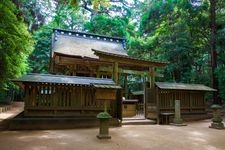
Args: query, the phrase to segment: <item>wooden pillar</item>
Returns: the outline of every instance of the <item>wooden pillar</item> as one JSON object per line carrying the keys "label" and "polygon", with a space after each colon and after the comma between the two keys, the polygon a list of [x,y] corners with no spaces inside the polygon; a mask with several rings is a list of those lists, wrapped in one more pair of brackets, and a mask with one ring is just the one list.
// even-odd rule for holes
{"label": "wooden pillar", "polygon": [[124,82],[125,94],[125,98],[128,99],[128,87],[127,78],[127,74],[124,74]]}
{"label": "wooden pillar", "polygon": [[73,68],[73,76],[76,76],[77,69],[77,65],[75,64]]}
{"label": "wooden pillar", "polygon": [[97,66],[97,72],[96,77],[99,78],[100,78],[100,66]]}
{"label": "wooden pillar", "polygon": [[118,84],[118,62],[115,62],[113,68],[113,79],[116,84]]}
{"label": "wooden pillar", "polygon": [[153,67],[149,67],[149,76],[150,88],[153,88],[155,83],[155,68]]}

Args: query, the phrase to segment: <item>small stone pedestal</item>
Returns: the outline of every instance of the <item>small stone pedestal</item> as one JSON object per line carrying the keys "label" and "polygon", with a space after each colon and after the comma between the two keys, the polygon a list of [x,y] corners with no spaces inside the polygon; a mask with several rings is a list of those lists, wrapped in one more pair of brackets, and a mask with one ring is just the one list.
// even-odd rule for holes
{"label": "small stone pedestal", "polygon": [[221,114],[220,109],[223,108],[219,105],[215,104],[211,106],[211,107],[213,111],[213,117],[211,125],[210,124],[209,128],[220,129],[224,129],[224,125],[222,121],[223,121],[221,117]]}
{"label": "small stone pedestal", "polygon": [[100,122],[99,135],[97,135],[97,138],[100,139],[111,139],[111,136],[109,134],[109,119],[112,118],[111,115],[106,112],[102,112],[98,114],[97,117],[98,118]]}

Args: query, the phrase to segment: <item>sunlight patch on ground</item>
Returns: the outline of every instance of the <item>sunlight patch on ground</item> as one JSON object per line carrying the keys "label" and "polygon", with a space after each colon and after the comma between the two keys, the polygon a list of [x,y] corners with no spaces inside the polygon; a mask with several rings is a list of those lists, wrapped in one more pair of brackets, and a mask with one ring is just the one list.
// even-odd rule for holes
{"label": "sunlight patch on ground", "polygon": [[14,115],[13,111],[12,113],[1,113],[0,116],[0,120],[9,118],[10,117]]}
{"label": "sunlight patch on ground", "polygon": [[194,136],[202,136],[202,137],[206,135],[202,133],[197,131],[191,131],[190,134]]}
{"label": "sunlight patch on ground", "polygon": [[36,147],[32,147],[31,150],[47,150],[49,148],[45,146],[34,146]]}
{"label": "sunlight patch on ground", "polygon": [[208,150],[223,150],[210,145],[207,145],[206,147],[205,145],[203,149]]}

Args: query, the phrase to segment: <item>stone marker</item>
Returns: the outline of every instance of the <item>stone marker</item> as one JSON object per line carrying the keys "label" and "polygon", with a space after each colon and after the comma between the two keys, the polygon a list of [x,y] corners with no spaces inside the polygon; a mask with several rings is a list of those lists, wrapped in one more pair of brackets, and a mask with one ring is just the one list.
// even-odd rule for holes
{"label": "stone marker", "polygon": [[181,119],[180,105],[180,100],[175,100],[175,115],[173,121],[173,123],[179,125],[179,124],[183,124],[183,119]]}
{"label": "stone marker", "polygon": [[210,124],[209,128],[220,129],[224,129],[224,125],[222,121],[223,121],[221,117],[221,114],[220,109],[223,108],[219,105],[215,104],[210,107],[213,109],[213,116],[211,126]]}

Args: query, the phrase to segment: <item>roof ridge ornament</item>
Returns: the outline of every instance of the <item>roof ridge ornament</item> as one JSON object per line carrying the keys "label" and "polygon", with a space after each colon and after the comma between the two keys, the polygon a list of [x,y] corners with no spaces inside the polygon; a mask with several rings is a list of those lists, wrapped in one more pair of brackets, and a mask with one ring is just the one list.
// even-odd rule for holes
{"label": "roof ridge ornament", "polygon": [[118,43],[122,43],[124,48],[126,49],[126,39],[124,38],[119,37],[107,36],[98,34],[88,33],[76,31],[72,30],[60,29],[53,28],[53,32],[57,35],[58,34],[71,36],[75,36],[83,38],[87,38],[92,39],[105,41]]}

